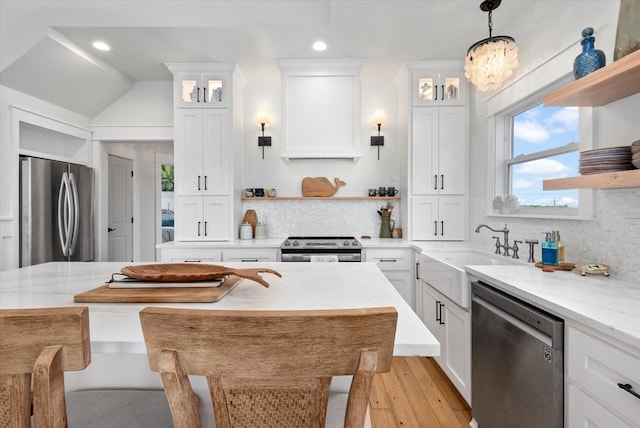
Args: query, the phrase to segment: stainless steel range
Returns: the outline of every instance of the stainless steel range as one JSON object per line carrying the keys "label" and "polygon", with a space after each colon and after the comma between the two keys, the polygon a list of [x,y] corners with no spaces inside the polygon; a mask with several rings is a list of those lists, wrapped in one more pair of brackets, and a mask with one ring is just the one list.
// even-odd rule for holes
{"label": "stainless steel range", "polygon": [[353,236],[330,236],[308,237],[297,237],[293,236],[286,239],[281,246],[281,260],[284,262],[301,262],[324,261],[353,262],[361,262],[362,258],[362,247],[359,241]]}

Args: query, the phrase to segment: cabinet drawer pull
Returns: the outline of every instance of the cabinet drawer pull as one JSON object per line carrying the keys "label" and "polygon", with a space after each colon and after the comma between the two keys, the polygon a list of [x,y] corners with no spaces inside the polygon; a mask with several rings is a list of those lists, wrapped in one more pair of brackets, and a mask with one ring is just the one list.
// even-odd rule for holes
{"label": "cabinet drawer pull", "polygon": [[199,260],[190,260],[188,259],[183,261],[186,263],[199,263],[203,261]]}
{"label": "cabinet drawer pull", "polygon": [[629,393],[635,397],[639,399],[640,399],[640,394],[634,391],[632,385],[628,384],[617,383],[618,387]]}
{"label": "cabinet drawer pull", "polygon": [[380,259],[380,262],[389,262],[394,263],[398,261],[395,259]]}
{"label": "cabinet drawer pull", "polygon": [[242,259],[241,262],[258,262],[258,259]]}

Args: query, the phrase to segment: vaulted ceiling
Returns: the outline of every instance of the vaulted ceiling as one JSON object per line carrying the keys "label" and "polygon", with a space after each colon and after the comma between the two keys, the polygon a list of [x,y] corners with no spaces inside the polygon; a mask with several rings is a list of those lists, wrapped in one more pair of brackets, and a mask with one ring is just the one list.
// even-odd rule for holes
{"label": "vaulted ceiling", "polygon": [[[270,81],[278,78],[278,70],[273,60],[279,58],[366,58],[363,79],[393,79],[403,61],[463,59],[469,46],[478,40],[488,36],[487,14],[479,9],[480,1],[472,0],[186,0],[179,1],[125,0],[58,1],[0,0],[0,83],[91,118],[128,91],[135,80],[169,80],[173,77],[163,63],[170,62],[237,62],[249,81]],[[552,52],[578,39],[581,29],[590,25],[584,14],[610,13],[612,0],[503,0],[501,5],[493,14],[493,35],[509,35],[515,38],[524,57],[532,50]],[[311,43],[317,39],[324,39],[330,47],[324,53],[311,51]],[[90,44],[98,39],[108,42],[112,48],[109,52],[96,51]]]}

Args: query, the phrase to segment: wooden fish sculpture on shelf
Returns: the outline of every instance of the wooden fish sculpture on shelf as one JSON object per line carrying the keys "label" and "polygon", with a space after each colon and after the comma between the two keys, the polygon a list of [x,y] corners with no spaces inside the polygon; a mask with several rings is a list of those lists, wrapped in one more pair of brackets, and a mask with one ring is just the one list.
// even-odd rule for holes
{"label": "wooden fish sculpture on shelf", "polygon": [[338,178],[334,178],[335,185],[330,182],[326,177],[307,177],[302,180],[302,197],[329,197],[334,195],[338,191],[339,187],[346,185],[346,183]]}

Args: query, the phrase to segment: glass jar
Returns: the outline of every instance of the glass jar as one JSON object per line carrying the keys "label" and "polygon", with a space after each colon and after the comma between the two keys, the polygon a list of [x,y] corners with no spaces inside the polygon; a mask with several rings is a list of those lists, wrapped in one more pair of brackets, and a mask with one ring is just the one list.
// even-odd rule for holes
{"label": "glass jar", "polygon": [[639,49],[640,47],[640,0],[621,0],[620,5],[617,30],[615,47],[614,52],[614,61],[619,59]]}

